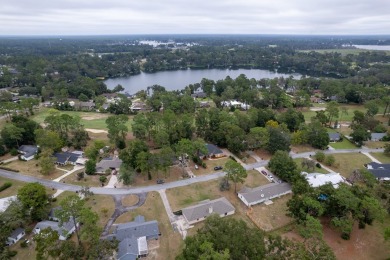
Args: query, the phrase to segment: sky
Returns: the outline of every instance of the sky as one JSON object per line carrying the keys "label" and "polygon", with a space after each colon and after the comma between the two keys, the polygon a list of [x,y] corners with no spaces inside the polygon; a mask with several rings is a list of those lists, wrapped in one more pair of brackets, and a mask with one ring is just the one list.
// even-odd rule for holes
{"label": "sky", "polygon": [[0,35],[101,35],[124,34],[293,34],[316,35],[377,35],[390,34],[390,0],[218,0],[78,0],[0,0]]}

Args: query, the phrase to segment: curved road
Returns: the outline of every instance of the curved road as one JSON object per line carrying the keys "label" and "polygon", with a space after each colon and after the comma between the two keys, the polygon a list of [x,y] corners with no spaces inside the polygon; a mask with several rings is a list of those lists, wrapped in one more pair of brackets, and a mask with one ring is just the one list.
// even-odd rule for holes
{"label": "curved road", "polygon": [[[91,187],[90,190],[96,194],[115,195],[135,194],[148,192],[179,187],[189,185],[195,183],[217,179],[224,176],[226,172],[217,172],[215,173],[209,174],[196,177],[163,184],[123,189],[113,188],[109,188]],[[81,186],[46,180],[38,178],[4,170],[0,170],[0,176],[24,182],[38,182],[45,186],[59,190],[74,191],[72,192],[78,191],[82,188]],[[325,154],[352,153],[371,152],[383,152],[385,149],[369,149],[366,148],[362,149],[351,149],[329,150],[324,151]],[[245,165],[246,170],[268,165],[268,159],[263,161]],[[315,152],[298,153],[290,153],[292,158],[304,158],[315,154]]]}

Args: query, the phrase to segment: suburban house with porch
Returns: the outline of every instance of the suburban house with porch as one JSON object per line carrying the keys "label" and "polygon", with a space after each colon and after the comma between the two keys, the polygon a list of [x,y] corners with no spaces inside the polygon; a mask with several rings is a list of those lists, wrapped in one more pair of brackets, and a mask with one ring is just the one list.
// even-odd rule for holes
{"label": "suburban house with porch", "polygon": [[284,183],[272,183],[254,188],[249,188],[245,186],[238,192],[238,196],[243,203],[248,207],[268,201],[274,198],[277,198],[292,192],[291,185],[287,183],[283,182]]}
{"label": "suburban house with porch", "polygon": [[347,182],[344,177],[339,174],[340,173],[334,173],[336,172],[326,174],[318,173],[311,173],[309,174],[305,172],[300,173],[305,176],[306,179],[310,186],[314,188],[322,186],[329,183],[333,185],[334,188],[338,188],[340,183],[347,183]]}
{"label": "suburban house with porch", "polygon": [[382,140],[386,135],[387,137],[387,133],[371,133],[370,138],[371,141],[382,141]]}
{"label": "suburban house with porch", "polygon": [[374,176],[377,179],[382,181],[385,180],[387,181],[390,180],[390,164],[381,164],[376,162],[372,162],[368,164],[367,163],[366,167]]}
{"label": "suburban house with porch", "polygon": [[207,151],[207,155],[201,155],[204,159],[207,158],[220,158],[226,156],[226,154],[219,148],[216,145],[207,143],[206,145]]}
{"label": "suburban house with porch", "polygon": [[[50,227],[53,230],[57,232],[59,236],[59,240],[66,240],[75,230],[75,226],[72,220],[70,218],[69,221],[62,224],[64,225],[60,226],[60,222],[54,221],[45,220],[37,223],[33,231],[36,234],[38,234],[43,230]],[[79,223],[77,223],[78,227]]]}
{"label": "suburban house with porch", "polygon": [[224,197],[214,200],[207,200],[200,202],[196,205],[192,206],[182,209],[182,214],[189,225],[205,220],[209,216],[213,214],[217,214],[221,217],[229,216],[235,213],[235,207]]}
{"label": "suburban house with porch", "polygon": [[18,151],[21,155],[20,159],[28,161],[33,159],[34,157],[38,152],[38,146],[34,145],[21,145],[18,149]]}
{"label": "suburban house with porch", "polygon": [[149,252],[148,241],[153,240],[158,240],[160,235],[161,235],[159,230],[158,223],[156,220],[146,222],[144,216],[138,215],[133,222],[130,222],[116,225],[113,233],[108,236],[107,239],[111,240],[115,238],[120,241],[117,254],[117,259],[126,260],[135,260],[148,255]]}
{"label": "suburban house with porch", "polygon": [[99,174],[106,174],[108,171],[109,170],[111,174],[114,171],[118,172],[120,168],[122,163],[122,160],[115,156],[113,157],[105,158],[100,161],[100,162],[96,164],[96,173]]}
{"label": "suburban house with porch", "polygon": [[341,141],[341,137],[340,133],[328,133],[329,135],[330,142],[337,142]]}
{"label": "suburban house with porch", "polygon": [[25,230],[22,228],[16,228],[7,239],[6,245],[11,245],[16,243],[22,238],[25,236]]}
{"label": "suburban house with porch", "polygon": [[79,151],[70,152],[66,151],[68,152],[59,152],[54,154],[53,157],[55,158],[55,162],[57,165],[64,166],[68,164],[75,165],[81,165],[85,164],[85,160],[78,160],[83,158],[83,152]]}

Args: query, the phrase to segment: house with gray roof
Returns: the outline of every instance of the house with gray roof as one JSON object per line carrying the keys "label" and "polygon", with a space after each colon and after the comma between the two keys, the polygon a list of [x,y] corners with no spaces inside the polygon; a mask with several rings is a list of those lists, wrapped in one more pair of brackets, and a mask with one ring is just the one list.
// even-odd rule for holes
{"label": "house with gray roof", "polygon": [[22,238],[25,236],[25,230],[22,228],[16,228],[7,239],[6,245],[11,245],[16,243]]}
{"label": "house with gray roof", "polygon": [[[62,224],[64,225],[60,226],[60,223],[55,221],[51,221],[45,220],[37,223],[33,231],[35,234],[39,234],[43,229],[50,228],[58,233],[59,237],[59,240],[66,240],[75,230],[75,226],[72,220],[70,218],[69,221]],[[77,225],[78,227],[78,222]]]}
{"label": "house with gray roof", "polygon": [[328,133],[330,141],[331,142],[337,142],[341,141],[341,137],[340,133]]}
{"label": "house with gray roof", "polygon": [[217,214],[221,217],[229,216],[235,213],[235,207],[224,197],[214,200],[206,200],[201,202],[196,205],[192,206],[182,209],[182,213],[185,219],[189,225],[205,220],[209,216],[213,214]]}
{"label": "house with gray roof", "polygon": [[113,233],[108,236],[108,239],[116,239],[120,241],[118,248],[117,259],[126,260],[135,260],[139,258],[148,254],[148,246],[147,241],[155,239],[156,241],[161,234],[159,230],[157,221],[156,220],[145,222],[145,217],[138,215],[134,221],[117,225],[114,230]]}
{"label": "house with gray roof", "polygon": [[376,179],[381,180],[390,180],[390,164],[383,164],[375,162],[372,162],[366,165],[368,171],[372,173]]}
{"label": "house with gray roof", "polygon": [[207,151],[207,155],[202,155],[203,157],[214,158],[218,158],[226,156],[226,154],[219,148],[216,145],[207,143],[205,146],[206,146],[208,153]]}
{"label": "house with gray roof", "polygon": [[249,188],[244,186],[238,193],[238,196],[245,205],[250,206],[265,202],[266,201],[283,196],[292,192],[291,185],[287,183],[283,182],[284,183],[272,183],[254,188]]}
{"label": "house with gray roof", "polygon": [[373,141],[381,141],[386,135],[387,137],[387,133],[371,133],[370,140]]}
{"label": "house with gray roof", "polygon": [[38,146],[34,145],[21,145],[18,149],[18,151],[21,155],[21,159],[28,161],[33,159],[34,157],[38,152]]}
{"label": "house with gray roof", "polygon": [[96,164],[96,173],[99,174],[105,174],[107,170],[114,171],[119,171],[120,168],[122,163],[122,160],[115,156],[115,157],[110,158],[112,157],[102,159],[99,163]]}
{"label": "house with gray roof", "polygon": [[79,158],[82,158],[82,154],[81,154],[77,151],[75,152],[63,152],[55,153],[53,156],[55,160],[55,163],[62,166],[69,164],[74,165],[78,164],[76,163]]}

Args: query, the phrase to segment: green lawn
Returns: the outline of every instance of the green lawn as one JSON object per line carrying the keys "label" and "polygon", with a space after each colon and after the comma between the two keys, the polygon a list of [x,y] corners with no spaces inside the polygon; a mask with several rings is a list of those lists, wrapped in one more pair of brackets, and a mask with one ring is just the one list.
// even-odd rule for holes
{"label": "green lawn", "polygon": [[371,155],[382,163],[390,163],[390,157],[385,155],[385,154],[380,152],[376,152],[374,153],[370,153]]}
{"label": "green lawn", "polygon": [[4,177],[0,177],[0,186],[7,182],[13,183],[12,184],[12,186],[0,192],[0,198],[3,198],[11,196],[17,195],[18,190],[26,184],[25,182],[22,182],[5,178]]}
{"label": "green lawn", "polygon": [[328,171],[322,168],[315,167],[314,170],[306,168],[302,168],[301,165],[301,164],[304,159],[305,158],[296,158],[298,159],[294,159],[294,160],[297,165],[300,172],[305,171],[303,172],[312,173],[321,173],[325,174],[329,173]]}
{"label": "green lawn", "polygon": [[343,140],[341,142],[329,143],[329,146],[333,147],[335,149],[357,149],[359,148],[348,140],[349,139],[343,138]]}
{"label": "green lawn", "polygon": [[[112,114],[104,113],[89,112],[71,111],[59,111],[62,113],[67,114],[73,116],[79,116],[81,119],[81,123],[87,128],[106,130],[107,130],[107,126],[105,122],[105,120]],[[31,118],[37,122],[39,123],[43,123],[45,119],[49,114],[50,109],[44,108],[43,108],[33,116]],[[131,130],[132,116],[129,116],[129,120],[127,124],[130,132]]]}
{"label": "green lawn", "polygon": [[366,156],[360,153],[348,153],[344,154],[334,154],[335,160],[336,158],[334,166],[330,167],[328,168],[330,168],[336,172],[338,172],[345,177],[348,178],[354,170],[363,168],[365,163],[366,164],[372,161]]}

